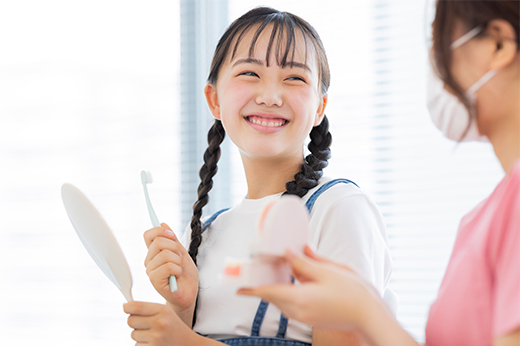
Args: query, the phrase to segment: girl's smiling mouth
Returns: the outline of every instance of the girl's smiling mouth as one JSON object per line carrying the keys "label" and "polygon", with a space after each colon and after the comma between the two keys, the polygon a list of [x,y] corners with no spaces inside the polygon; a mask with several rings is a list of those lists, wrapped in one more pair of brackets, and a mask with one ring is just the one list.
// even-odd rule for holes
{"label": "girl's smiling mouth", "polygon": [[254,128],[263,132],[273,132],[283,127],[290,122],[287,119],[283,118],[278,115],[274,114],[250,114],[252,115],[245,116],[244,119],[251,124]]}

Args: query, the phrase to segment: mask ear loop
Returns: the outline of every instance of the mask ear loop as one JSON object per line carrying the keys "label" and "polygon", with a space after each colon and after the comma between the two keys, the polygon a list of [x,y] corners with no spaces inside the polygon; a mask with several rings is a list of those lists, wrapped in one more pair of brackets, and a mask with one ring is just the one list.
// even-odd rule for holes
{"label": "mask ear loop", "polygon": [[476,82],[466,91],[466,95],[471,98],[473,98],[473,96],[478,89],[486,83],[493,77],[496,75],[497,71],[496,69],[492,69],[485,74]]}
{"label": "mask ear loop", "polygon": [[480,25],[479,25],[468,32],[453,42],[450,47],[452,51],[453,50],[459,47],[476,36],[481,32],[483,31],[484,27]]}
{"label": "mask ear loop", "polygon": [[[495,76],[498,71],[495,69],[489,71],[485,74],[470,87],[465,93],[471,103],[471,108],[467,111],[469,111],[470,121],[475,121],[476,116],[475,101],[475,95],[476,91],[486,83],[493,77]],[[484,26],[479,25],[468,32],[453,42],[450,46],[451,50],[453,50],[461,46],[476,36],[484,30]],[[468,135],[466,132],[464,136]]]}

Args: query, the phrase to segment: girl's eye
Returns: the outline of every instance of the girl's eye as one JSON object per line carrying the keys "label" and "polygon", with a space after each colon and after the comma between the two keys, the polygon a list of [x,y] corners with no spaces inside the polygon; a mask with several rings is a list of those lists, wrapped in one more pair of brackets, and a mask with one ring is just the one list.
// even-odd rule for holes
{"label": "girl's eye", "polygon": [[242,75],[255,77],[259,77],[255,72],[249,71],[244,71],[246,72],[242,72],[238,74],[239,76]]}
{"label": "girl's eye", "polygon": [[288,77],[287,80],[292,81],[300,81],[306,83],[305,79],[301,77],[297,76],[290,76],[292,77]]}

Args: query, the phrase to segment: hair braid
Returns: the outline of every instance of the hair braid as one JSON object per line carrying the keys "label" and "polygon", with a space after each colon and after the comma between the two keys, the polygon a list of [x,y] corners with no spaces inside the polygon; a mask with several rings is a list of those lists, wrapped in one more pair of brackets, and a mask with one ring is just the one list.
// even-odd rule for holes
{"label": "hair braid", "polygon": [[329,131],[329,123],[327,118],[325,115],[321,123],[321,124],[313,128],[310,134],[311,141],[308,146],[310,153],[304,160],[302,166],[302,170],[295,175],[295,180],[287,183],[286,186],[287,191],[283,194],[291,194],[303,197],[308,191],[318,185],[318,181],[323,175],[323,169],[328,166],[328,160],[331,156],[330,146],[332,142],[332,137]]}
{"label": "hair braid", "polygon": [[188,251],[196,266],[197,262],[198,249],[202,240],[202,222],[201,224],[202,209],[209,201],[208,193],[213,188],[213,178],[217,172],[218,169],[217,164],[220,158],[221,152],[220,145],[225,137],[225,131],[220,120],[216,120],[208,133],[208,147],[204,154],[204,163],[199,171],[199,175],[201,179],[198,189],[198,199],[193,206],[193,215],[191,219],[191,239]]}

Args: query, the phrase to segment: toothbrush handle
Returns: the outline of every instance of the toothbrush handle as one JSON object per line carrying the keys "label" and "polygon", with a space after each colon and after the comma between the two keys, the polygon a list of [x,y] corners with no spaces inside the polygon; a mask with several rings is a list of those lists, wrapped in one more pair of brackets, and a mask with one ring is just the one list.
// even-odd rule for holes
{"label": "toothbrush handle", "polygon": [[171,275],[169,278],[169,282],[170,290],[172,293],[176,292],[178,288],[176,278],[174,275]]}
{"label": "toothbrush handle", "polygon": [[[145,198],[150,218],[153,226],[159,228],[160,224],[153,208],[149,197],[148,190],[145,183],[144,185],[143,183],[144,194],[145,192]],[[176,292],[178,288],[175,275],[174,277],[172,274],[169,278],[169,282],[170,290],[172,293]]]}
{"label": "toothbrush handle", "polygon": [[161,225],[160,224],[153,208],[151,203],[146,185],[143,185],[144,189],[145,197],[148,210],[151,221],[153,226],[155,227],[159,227]]}

